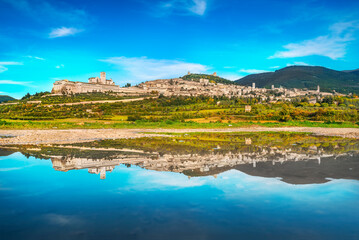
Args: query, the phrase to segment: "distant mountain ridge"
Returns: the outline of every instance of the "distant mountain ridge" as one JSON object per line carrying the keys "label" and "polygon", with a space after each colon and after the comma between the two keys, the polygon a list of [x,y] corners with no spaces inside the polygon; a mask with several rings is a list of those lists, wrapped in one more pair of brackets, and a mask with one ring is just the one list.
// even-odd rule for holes
{"label": "distant mountain ridge", "polygon": [[343,71],[338,71],[318,66],[290,66],[277,70],[274,72],[269,72],[256,74],[252,74],[237,80],[234,82],[237,84],[248,86],[254,82],[257,87],[261,87],[270,88],[272,84],[276,87],[282,86],[286,88],[299,88],[316,89],[319,84],[321,90],[329,92],[334,90],[343,93],[359,93],[359,69]]}
{"label": "distant mountain ridge", "polygon": [[0,95],[0,103],[8,101],[16,100],[16,99],[10,96],[6,95]]}

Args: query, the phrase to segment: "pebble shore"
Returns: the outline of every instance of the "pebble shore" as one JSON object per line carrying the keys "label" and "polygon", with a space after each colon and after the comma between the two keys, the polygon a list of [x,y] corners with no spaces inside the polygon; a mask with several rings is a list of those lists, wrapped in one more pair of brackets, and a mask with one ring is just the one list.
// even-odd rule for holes
{"label": "pebble shore", "polygon": [[0,145],[50,144],[68,144],[82,142],[87,142],[105,139],[136,138],[150,136],[155,136],[154,133],[158,136],[163,136],[163,133],[175,133],[198,132],[253,132],[272,131],[277,132],[281,131],[292,132],[309,132],[317,135],[330,136],[336,136],[359,139],[359,128],[324,128],[302,127],[282,127],[278,128],[258,127],[252,127],[250,128],[238,128],[216,129],[70,129],[62,130],[58,129],[44,130],[0,130]]}

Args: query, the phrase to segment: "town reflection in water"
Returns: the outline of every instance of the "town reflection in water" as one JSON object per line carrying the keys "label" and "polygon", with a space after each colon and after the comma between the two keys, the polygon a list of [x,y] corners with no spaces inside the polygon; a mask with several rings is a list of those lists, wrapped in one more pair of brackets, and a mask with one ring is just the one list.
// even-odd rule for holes
{"label": "town reflection in water", "polygon": [[340,239],[358,239],[359,187],[359,140],[316,136],[310,134],[278,133],[189,133],[145,138],[121,139],[62,145],[4,146],[0,151],[0,239],[50,239],[86,239],[214,239]]}
{"label": "town reflection in water", "polygon": [[[129,167],[133,165],[150,170],[182,173],[189,177],[214,176],[232,169],[240,171],[249,175],[273,178],[278,178],[282,181],[292,184],[301,184],[324,183],[334,179],[354,179],[359,180],[359,147],[357,141],[332,138],[324,139],[306,135],[297,137],[293,142],[292,136],[284,136],[288,138],[285,144],[279,136],[258,135],[254,137],[239,135],[230,136],[230,141],[222,142],[217,139],[212,140],[190,137],[129,139],[117,141],[113,140],[62,146],[27,147],[20,150],[25,156],[34,156],[38,158],[51,160],[54,170],[66,172],[72,170],[87,169],[90,174],[99,174],[101,179],[106,179],[106,174],[113,171],[115,167],[122,164]],[[144,141],[148,146],[143,146]]]}

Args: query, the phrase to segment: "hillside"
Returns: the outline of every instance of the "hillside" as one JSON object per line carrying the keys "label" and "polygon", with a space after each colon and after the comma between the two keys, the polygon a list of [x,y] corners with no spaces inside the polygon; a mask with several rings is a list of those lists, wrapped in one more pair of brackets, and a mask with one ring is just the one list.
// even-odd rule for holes
{"label": "hillside", "polygon": [[335,90],[342,93],[359,93],[359,70],[345,71],[338,71],[322,67],[312,66],[291,66],[272,72],[249,75],[245,77],[235,81],[238,84],[248,86],[255,82],[257,87],[263,87],[270,88],[272,84],[276,87],[282,86],[286,88],[301,88],[316,89],[317,85],[320,85],[322,91],[330,91]]}
{"label": "hillside", "polygon": [[199,79],[207,79],[211,81],[213,81],[217,83],[228,84],[236,84],[236,83],[230,80],[220,77],[212,75],[206,74],[189,74],[182,77],[182,79],[186,80],[199,81]]}
{"label": "hillside", "polygon": [[359,76],[359,69],[354,69],[356,70],[346,70],[342,72],[351,73]]}
{"label": "hillside", "polygon": [[17,100],[16,99],[10,96],[6,95],[0,95],[0,103],[13,100]]}

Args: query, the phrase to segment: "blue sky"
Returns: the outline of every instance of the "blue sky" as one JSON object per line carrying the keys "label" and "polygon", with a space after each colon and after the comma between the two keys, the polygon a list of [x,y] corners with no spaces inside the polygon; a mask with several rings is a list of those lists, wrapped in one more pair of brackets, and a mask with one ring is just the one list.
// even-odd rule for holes
{"label": "blue sky", "polygon": [[359,69],[359,1],[307,0],[302,1],[262,0],[245,1],[217,0],[161,0],[155,1],[137,0],[117,1],[43,0],[0,0],[0,94],[8,94],[18,98],[29,92],[50,91],[55,80],[66,79],[86,82],[89,77],[98,76],[100,71],[105,71],[118,84],[123,85],[129,82],[133,84],[148,80],[182,76],[189,71],[194,72],[211,73],[216,72],[221,76],[231,79],[237,79],[249,74],[275,70],[290,65],[319,65],[338,70]]}

